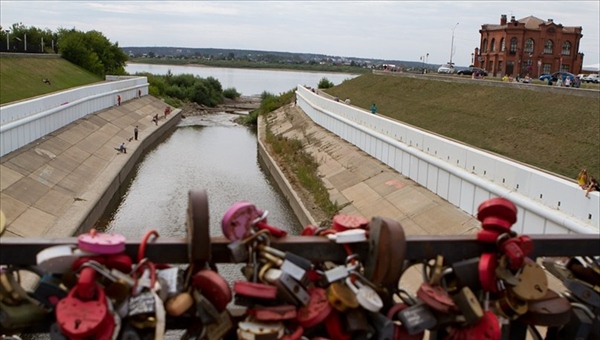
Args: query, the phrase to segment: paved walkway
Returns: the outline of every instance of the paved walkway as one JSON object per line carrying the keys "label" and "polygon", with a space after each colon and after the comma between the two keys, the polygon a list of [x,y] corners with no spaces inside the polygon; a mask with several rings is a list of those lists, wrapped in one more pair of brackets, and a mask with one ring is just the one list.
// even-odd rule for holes
{"label": "paved walkway", "polygon": [[[1,208],[6,217],[7,227],[1,237],[63,237],[71,235],[76,231],[82,218],[102,196],[106,188],[121,171],[141,144],[152,132],[161,127],[165,120],[161,119],[157,127],[152,121],[152,116],[158,114],[162,119],[165,103],[151,95],[125,102],[120,106],[107,109],[85,117],[16,151],[1,158],[0,167],[0,196]],[[131,140],[135,125],[139,126],[139,141]],[[127,154],[122,154],[114,149],[124,142],[127,148]],[[170,115],[167,119],[172,119],[175,115]]]}

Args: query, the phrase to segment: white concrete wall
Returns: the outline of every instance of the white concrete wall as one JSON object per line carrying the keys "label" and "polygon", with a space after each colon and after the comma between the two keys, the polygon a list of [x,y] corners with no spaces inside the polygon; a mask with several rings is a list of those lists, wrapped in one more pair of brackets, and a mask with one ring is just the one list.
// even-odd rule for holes
{"label": "white concrete wall", "polygon": [[121,102],[136,98],[139,89],[143,95],[147,95],[149,85],[146,77],[107,76],[108,81],[99,84],[81,87],[7,105],[0,107],[0,157],[65,126],[87,115],[117,105],[117,95],[121,95]]}
{"label": "white concrete wall", "polygon": [[591,193],[589,198],[584,197],[584,191],[574,182],[536,169],[444,138],[427,132],[318,95],[298,85],[297,91],[298,105],[318,124],[358,147],[471,215],[476,215],[479,204],[492,197],[505,197],[515,203],[519,210],[518,220],[513,228],[516,232],[531,234],[598,233],[600,222],[600,196],[598,192]]}

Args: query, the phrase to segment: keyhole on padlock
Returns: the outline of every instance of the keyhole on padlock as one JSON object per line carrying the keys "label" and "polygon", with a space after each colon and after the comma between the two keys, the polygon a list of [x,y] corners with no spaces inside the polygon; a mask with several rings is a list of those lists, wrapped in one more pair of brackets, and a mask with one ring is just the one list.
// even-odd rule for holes
{"label": "keyhole on padlock", "polygon": [[534,287],[537,291],[542,292],[543,292],[543,291],[540,286],[536,284]]}
{"label": "keyhole on padlock", "polygon": [[74,324],[75,322],[74,328],[77,329],[78,329],[79,325],[80,327],[81,321],[80,319],[75,319]]}

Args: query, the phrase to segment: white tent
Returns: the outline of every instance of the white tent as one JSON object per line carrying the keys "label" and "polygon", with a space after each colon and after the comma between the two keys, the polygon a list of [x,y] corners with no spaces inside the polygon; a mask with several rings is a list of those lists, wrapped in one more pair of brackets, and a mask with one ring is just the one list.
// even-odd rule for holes
{"label": "white tent", "polygon": [[592,65],[584,65],[582,68],[582,70],[589,71],[600,71],[600,64],[594,64]]}

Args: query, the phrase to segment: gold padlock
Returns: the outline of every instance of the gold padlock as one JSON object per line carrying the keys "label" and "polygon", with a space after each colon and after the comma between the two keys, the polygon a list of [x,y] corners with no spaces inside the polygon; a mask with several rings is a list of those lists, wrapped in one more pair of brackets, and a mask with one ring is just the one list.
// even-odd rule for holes
{"label": "gold padlock", "polygon": [[328,286],[326,290],[327,296],[328,301],[333,307],[339,311],[343,312],[349,308],[356,308],[360,305],[355,294],[349,287],[345,285],[340,282],[333,282]]}
{"label": "gold padlock", "polygon": [[532,260],[526,258],[526,262],[521,269],[519,274],[517,276],[517,285],[508,288],[515,297],[525,301],[536,300],[543,298],[546,294],[548,290],[548,282],[546,274],[543,268]]}
{"label": "gold padlock", "polygon": [[495,302],[496,312],[502,316],[509,320],[514,320],[527,312],[528,306],[527,302],[520,299],[514,296],[506,289],[497,301]]}
{"label": "gold padlock", "polygon": [[10,305],[6,304],[2,301],[0,301],[0,325],[2,329],[12,330],[35,326],[43,324],[51,313],[30,302],[24,302],[18,305]]}

